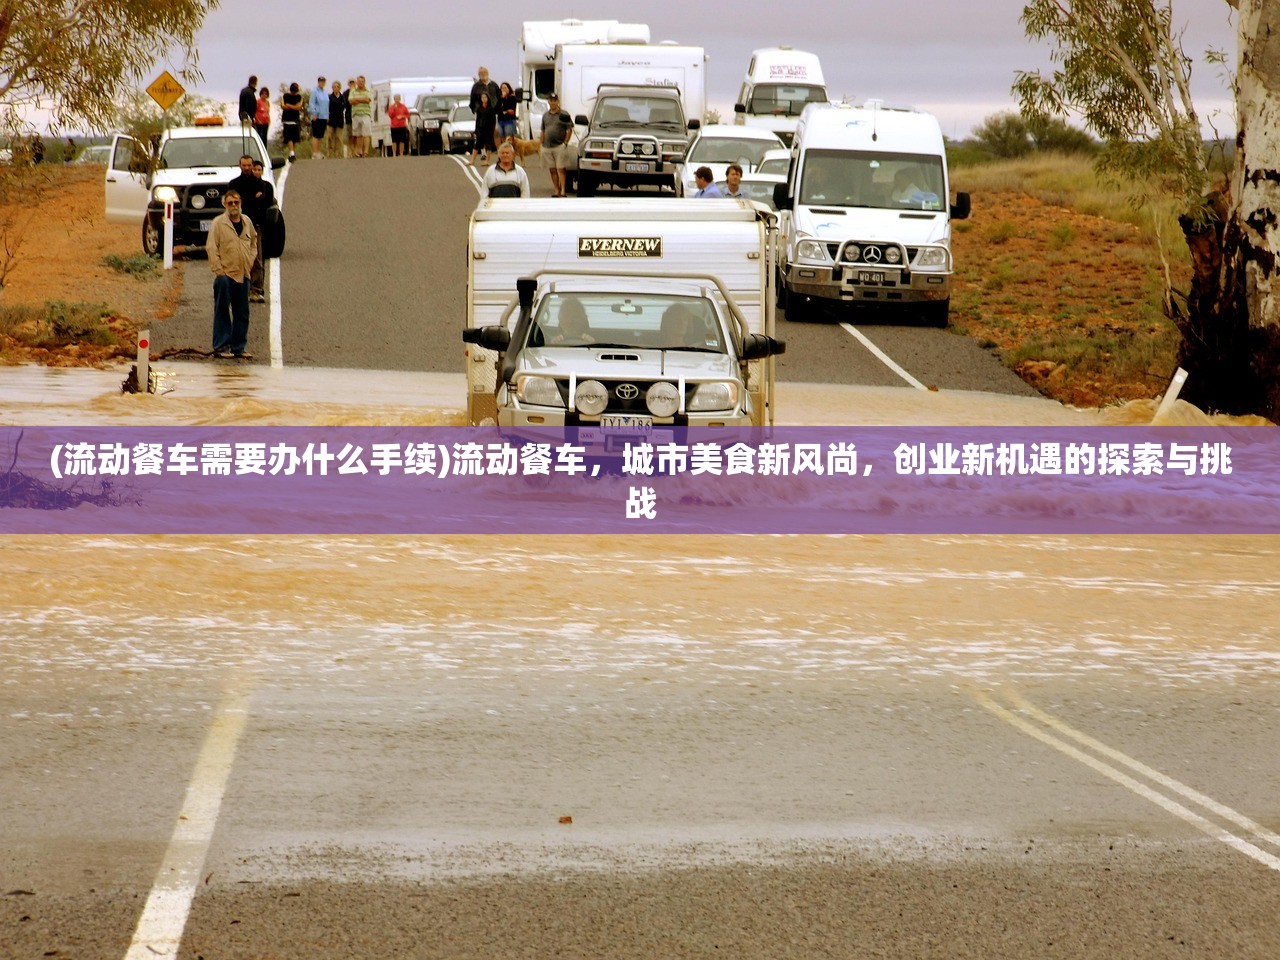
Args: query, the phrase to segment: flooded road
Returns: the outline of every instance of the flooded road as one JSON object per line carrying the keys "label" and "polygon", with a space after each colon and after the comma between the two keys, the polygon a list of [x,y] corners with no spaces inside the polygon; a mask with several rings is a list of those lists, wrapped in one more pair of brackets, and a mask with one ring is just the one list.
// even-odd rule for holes
{"label": "flooded road", "polygon": [[[1273,537],[658,537],[11,537],[0,540],[4,577],[0,663],[0,956],[310,958],[575,956],[580,957],[1273,957],[1280,954],[1280,753],[1280,585]],[[453,423],[461,382],[410,374],[369,378],[236,376],[205,367],[181,371],[179,389],[161,398],[114,397],[90,378],[31,373],[17,397],[7,370],[0,386],[3,423]],[[784,385],[796,422],[1098,423],[1098,415],[1022,398],[855,389]]]}

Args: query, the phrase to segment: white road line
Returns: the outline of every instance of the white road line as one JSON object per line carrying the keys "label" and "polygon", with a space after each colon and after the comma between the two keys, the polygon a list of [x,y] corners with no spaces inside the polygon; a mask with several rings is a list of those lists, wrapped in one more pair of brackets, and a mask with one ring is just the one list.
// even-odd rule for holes
{"label": "white road line", "polygon": [[460,155],[450,155],[450,158],[461,167],[464,172],[471,181],[479,194],[483,197],[483,176],[473,165],[462,159]]}
{"label": "white road line", "polygon": [[[269,281],[267,285],[267,293],[269,316],[269,351],[271,368],[283,369],[282,333],[282,313],[280,289],[281,279],[280,262],[277,257],[269,262]],[[276,188],[276,196],[277,204],[283,213],[285,185],[291,166],[287,162]]]}
{"label": "white road line", "polygon": [[1280,872],[1280,858],[1248,842],[1101,760],[1074,747],[998,704],[982,691],[971,691],[971,695],[984,708],[1017,729],[1091,768],[1195,827],[1207,835],[1227,845],[1275,871]]}
{"label": "white road line", "polygon": [[1256,839],[1280,847],[1280,836],[1233,809],[1085,734],[1041,710],[1015,691],[1003,691],[1004,695],[1018,710],[1031,716],[1047,726],[1107,757],[1128,767],[1138,773],[1246,830]]}
{"label": "white road line", "polygon": [[219,706],[192,775],[178,820],[151,892],[124,960],[175,960],[205,859],[213,834],[238,743],[247,721],[250,691],[246,688],[230,691]]}
{"label": "white road line", "polygon": [[852,325],[843,322],[839,325],[853,336],[865,347],[895,373],[913,387],[922,390],[928,390],[926,386],[912,376]]}

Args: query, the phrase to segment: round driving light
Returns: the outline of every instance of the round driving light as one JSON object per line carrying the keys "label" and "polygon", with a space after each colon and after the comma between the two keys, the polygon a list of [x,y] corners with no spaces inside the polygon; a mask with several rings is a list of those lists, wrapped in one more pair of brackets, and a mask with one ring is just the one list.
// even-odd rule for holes
{"label": "round driving light", "polygon": [[646,406],[653,415],[659,417],[670,417],[679,409],[680,401],[680,393],[673,384],[666,382],[657,382],[650,387],[646,394]]}
{"label": "round driving light", "polygon": [[204,209],[206,202],[204,195],[196,194],[190,197],[191,206],[195,209]]}
{"label": "round driving light", "polygon": [[602,383],[596,380],[587,380],[578,384],[574,396],[575,407],[581,413],[592,416],[600,414],[606,407],[608,402],[608,390]]}
{"label": "round driving light", "polygon": [[860,247],[854,244],[852,244],[846,247],[845,260],[851,262],[855,262],[860,258],[861,252]]}
{"label": "round driving light", "polygon": [[642,148],[644,155],[650,155],[654,153],[654,145],[651,143],[645,143]]}
{"label": "round driving light", "polygon": [[632,142],[624,142],[622,145],[622,152],[625,154],[631,154],[634,152],[635,146]]}
{"label": "round driving light", "polygon": [[885,258],[888,263],[895,264],[900,262],[901,258],[901,252],[899,248],[895,247],[887,247],[885,254]]}

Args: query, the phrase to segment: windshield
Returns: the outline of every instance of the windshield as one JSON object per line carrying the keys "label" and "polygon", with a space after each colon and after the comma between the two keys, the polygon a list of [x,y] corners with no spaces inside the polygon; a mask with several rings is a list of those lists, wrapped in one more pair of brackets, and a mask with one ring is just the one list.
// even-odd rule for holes
{"label": "windshield", "polygon": [[789,157],[777,157],[763,160],[759,165],[756,172],[763,174],[776,174],[787,175],[789,167]]}
{"label": "windshield", "polygon": [[826,102],[827,96],[824,87],[807,85],[761,85],[754,88],[746,112],[754,115],[769,114],[781,116],[798,116],[809,102]]}
{"label": "windshield", "polygon": [[529,346],[580,347],[607,346],[658,349],[682,349],[726,353],[725,341],[714,303],[707,297],[655,294],[636,294],[581,292],[550,295],[544,298],[531,326],[527,342]]}
{"label": "windshield", "polygon": [[764,153],[770,149],[778,149],[779,143],[774,141],[758,139],[707,136],[699,138],[691,151],[688,159],[690,163],[739,163],[753,168],[760,163]]}
{"label": "windshield", "polygon": [[[746,199],[766,204],[774,209],[774,189],[777,184],[773,181],[760,182],[743,180],[740,184],[740,191]],[[724,187],[723,181],[720,186]]]}
{"label": "windshield", "polygon": [[460,103],[453,109],[452,118],[455,121],[464,121],[475,120],[475,115],[468,103]]}
{"label": "windshield", "polygon": [[172,138],[165,142],[160,157],[160,166],[168,169],[212,166],[217,167],[237,167],[241,155],[248,154],[256,160],[265,160],[258,151],[256,141],[251,137],[211,137]]}
{"label": "windshield", "polygon": [[458,102],[460,98],[456,96],[423,95],[418,98],[415,108],[420,114],[446,114],[453,103]]}
{"label": "windshield", "polygon": [[684,121],[679,102],[673,99],[641,96],[610,96],[601,98],[596,105],[595,122],[601,125],[635,126],[668,125],[684,128]]}
{"label": "windshield", "polygon": [[800,181],[799,202],[806,205],[847,206],[892,209],[942,210],[945,193],[942,157],[933,155],[898,154],[812,149],[805,154]]}

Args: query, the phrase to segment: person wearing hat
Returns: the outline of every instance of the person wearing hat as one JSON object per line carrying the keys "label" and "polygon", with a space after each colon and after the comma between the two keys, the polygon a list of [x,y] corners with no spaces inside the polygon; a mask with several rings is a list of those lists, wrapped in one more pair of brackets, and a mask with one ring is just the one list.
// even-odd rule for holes
{"label": "person wearing hat", "polygon": [[572,119],[568,113],[561,109],[558,94],[553,92],[548,95],[548,111],[543,115],[541,134],[542,151],[549,169],[554,197],[566,197],[568,144],[574,129]]}
{"label": "person wearing hat", "polygon": [[317,159],[323,159],[325,139],[330,115],[330,105],[328,93],[325,88],[326,77],[319,76],[316,85],[310,92],[309,107],[311,122],[312,156]]}

